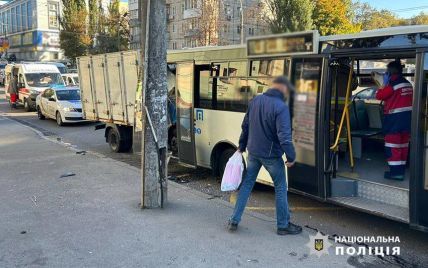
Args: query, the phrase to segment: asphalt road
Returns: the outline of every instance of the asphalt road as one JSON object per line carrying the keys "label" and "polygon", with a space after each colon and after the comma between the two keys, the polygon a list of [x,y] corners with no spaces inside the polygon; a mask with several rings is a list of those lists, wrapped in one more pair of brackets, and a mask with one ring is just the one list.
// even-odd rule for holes
{"label": "asphalt road", "polygon": [[[428,267],[428,234],[409,229],[408,225],[352,210],[316,201],[309,198],[294,194],[289,194],[289,201],[292,214],[292,221],[311,229],[318,230],[324,234],[344,236],[380,236],[400,236],[401,257],[387,259],[396,267]],[[140,168],[140,159],[138,155],[126,153],[118,154],[112,153],[105,142],[103,130],[95,131],[93,123],[70,125],[59,127],[54,120],[38,120],[35,112],[27,113],[21,108],[12,111],[5,101],[2,89],[0,89],[0,114],[34,128],[47,135],[55,138],[83,150],[95,152],[117,160],[125,162]],[[212,176],[209,170],[200,168],[196,169],[187,168],[179,165],[172,159],[169,166],[169,174],[174,176],[178,182],[208,194],[213,198],[221,198],[228,201],[233,202],[235,197],[221,192],[219,178]],[[250,210],[273,216],[275,215],[274,202],[274,191],[272,187],[256,185],[248,206]],[[28,152],[28,157],[37,157],[36,152]],[[272,221],[272,229],[276,223]]]}

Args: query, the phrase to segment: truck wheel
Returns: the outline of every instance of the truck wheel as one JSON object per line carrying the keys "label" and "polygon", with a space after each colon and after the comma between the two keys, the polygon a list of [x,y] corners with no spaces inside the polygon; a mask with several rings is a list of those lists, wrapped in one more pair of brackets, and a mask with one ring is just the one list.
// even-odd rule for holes
{"label": "truck wheel", "polygon": [[56,121],[58,126],[63,126],[64,124],[62,120],[62,118],[59,112],[56,112]]}
{"label": "truck wheel", "polygon": [[218,164],[219,169],[219,173],[221,179],[222,178],[228,161],[232,155],[236,152],[236,150],[231,148],[227,148],[229,149],[225,149],[220,156],[219,161],[219,166]]}
{"label": "truck wheel", "polygon": [[108,133],[108,137],[107,138],[110,148],[113,152],[117,153],[121,151],[120,140],[120,136],[117,130],[113,128],[111,128]]}
{"label": "truck wheel", "polygon": [[111,151],[116,153],[123,152],[129,152],[132,147],[132,134],[129,130],[120,128],[118,129],[114,128],[110,128],[107,135],[107,141],[109,144]]}
{"label": "truck wheel", "polygon": [[39,106],[37,106],[37,111],[38,119],[40,120],[44,120],[45,118],[45,117],[42,112]]}
{"label": "truck wheel", "polygon": [[30,105],[29,104],[27,99],[24,99],[24,108],[26,112],[31,112],[32,110]]}

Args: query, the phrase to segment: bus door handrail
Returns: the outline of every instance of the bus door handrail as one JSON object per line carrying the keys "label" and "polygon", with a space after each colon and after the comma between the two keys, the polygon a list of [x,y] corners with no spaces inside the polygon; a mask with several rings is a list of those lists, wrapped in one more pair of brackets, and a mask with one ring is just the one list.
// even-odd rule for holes
{"label": "bus door handrail", "polygon": [[350,106],[349,99],[350,92],[352,80],[353,68],[354,64],[354,60],[352,60],[349,73],[346,94],[344,108],[336,137],[335,142],[330,148],[330,150],[337,151],[342,130],[344,126],[344,122],[346,118],[347,137],[350,157],[350,165],[353,170],[354,166],[354,163],[352,145],[352,141],[350,124],[349,107]]}

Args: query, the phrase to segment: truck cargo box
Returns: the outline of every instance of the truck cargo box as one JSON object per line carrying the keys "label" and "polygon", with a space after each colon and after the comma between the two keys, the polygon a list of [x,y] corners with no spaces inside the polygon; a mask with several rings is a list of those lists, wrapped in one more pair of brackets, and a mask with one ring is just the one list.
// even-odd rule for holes
{"label": "truck cargo box", "polygon": [[138,68],[139,50],[104,54],[80,57],[77,60],[77,65],[80,79],[81,79],[80,85],[83,113],[84,118],[91,120],[130,126],[134,125],[134,112],[136,92],[138,80]]}

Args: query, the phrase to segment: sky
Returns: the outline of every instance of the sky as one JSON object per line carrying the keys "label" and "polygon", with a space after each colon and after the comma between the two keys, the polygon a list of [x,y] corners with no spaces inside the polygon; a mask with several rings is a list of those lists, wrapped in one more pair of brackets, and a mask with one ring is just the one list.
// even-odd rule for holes
{"label": "sky", "polygon": [[396,13],[400,17],[404,18],[408,18],[418,14],[422,11],[428,13],[428,0],[361,0],[361,2],[367,2],[372,6],[378,9],[385,9],[390,10]]}
{"label": "sky", "polygon": [[[362,2],[367,2],[372,6],[378,9],[387,9],[393,11],[399,15],[399,17],[405,18],[409,18],[420,13],[422,11],[428,14],[428,0],[359,0]],[[123,2],[128,2],[128,0],[120,0]]]}

